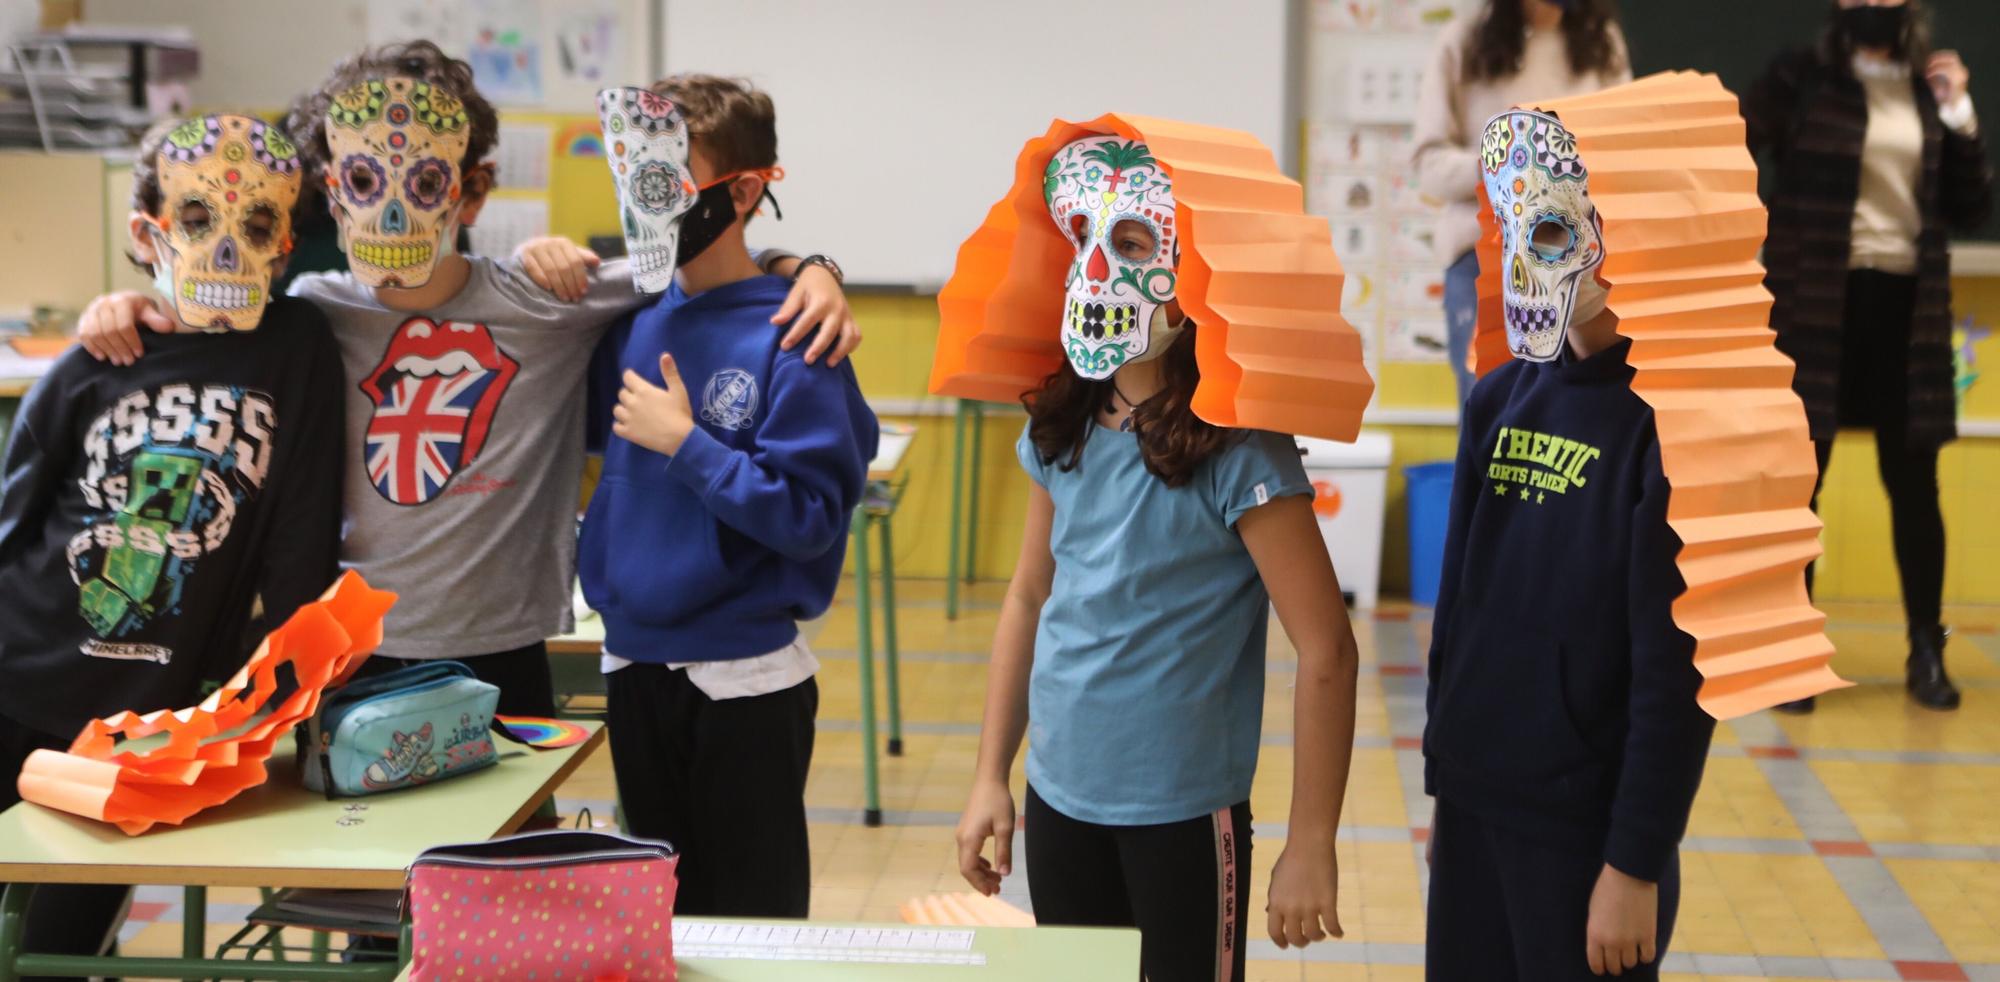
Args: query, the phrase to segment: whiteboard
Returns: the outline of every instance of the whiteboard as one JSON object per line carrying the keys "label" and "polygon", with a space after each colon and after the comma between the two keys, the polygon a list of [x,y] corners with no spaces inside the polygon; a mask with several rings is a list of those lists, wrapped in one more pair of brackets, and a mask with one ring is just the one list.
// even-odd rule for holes
{"label": "whiteboard", "polygon": [[766,213],[750,226],[755,242],[832,255],[844,266],[850,283],[907,285],[934,291],[950,274],[958,247],[1011,184],[1015,159],[1027,139],[1043,134],[1053,118],[1088,119],[1115,110],[1246,130],[1270,146],[1282,169],[1295,172],[1287,31],[1291,4],[1284,0],[1157,0],[1146,5],[1090,0],[666,0],[662,47],[667,71],[745,76],[774,97],[784,180],[772,188],[785,212],[781,223]]}

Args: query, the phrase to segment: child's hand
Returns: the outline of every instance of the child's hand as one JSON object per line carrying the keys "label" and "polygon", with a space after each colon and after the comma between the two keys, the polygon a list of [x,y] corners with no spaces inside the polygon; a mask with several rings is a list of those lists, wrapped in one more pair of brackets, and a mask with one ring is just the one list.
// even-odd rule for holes
{"label": "child's hand", "polygon": [[[1004,782],[983,779],[976,782],[956,832],[960,871],[965,880],[983,895],[992,896],[998,894],[1002,879],[1011,873],[1011,849],[1016,817],[1015,806],[1010,790]],[[981,855],[988,838],[994,839],[994,858],[991,863]]]}
{"label": "child's hand", "polygon": [[1282,948],[1304,947],[1310,943],[1345,936],[1337,915],[1338,879],[1337,857],[1332,836],[1314,838],[1296,837],[1290,839],[1274,865],[1267,907],[1267,926],[1270,938]]}
{"label": "child's hand", "polygon": [[1586,934],[1586,955],[1593,974],[1618,976],[1642,963],[1650,964],[1655,960],[1658,907],[1658,884],[1636,879],[1606,864],[1591,895]]}
{"label": "child's hand", "polygon": [[791,326],[780,342],[781,350],[792,350],[814,327],[819,330],[804,357],[806,364],[812,364],[832,346],[832,352],[826,363],[829,367],[839,365],[861,342],[860,330],[853,317],[840,283],[830,271],[817,265],[807,267],[801,272],[780,309],[771,319],[771,323],[781,325],[790,320]]}
{"label": "child's hand", "polygon": [[597,254],[561,237],[540,237],[526,241],[515,250],[514,257],[532,282],[567,302],[575,302],[583,298],[588,288],[588,271],[597,268],[601,261]]}
{"label": "child's hand", "polygon": [[78,337],[83,348],[94,358],[121,366],[133,365],[143,352],[138,326],[141,322],[156,333],[172,333],[176,326],[174,319],[157,308],[149,295],[134,291],[121,291],[96,298],[88,306],[79,320]]}
{"label": "child's hand", "polygon": [[659,362],[666,388],[655,386],[632,370],[626,370],[618,404],[613,410],[613,433],[633,443],[669,456],[676,454],[695,425],[687,390],[670,355],[662,354]]}

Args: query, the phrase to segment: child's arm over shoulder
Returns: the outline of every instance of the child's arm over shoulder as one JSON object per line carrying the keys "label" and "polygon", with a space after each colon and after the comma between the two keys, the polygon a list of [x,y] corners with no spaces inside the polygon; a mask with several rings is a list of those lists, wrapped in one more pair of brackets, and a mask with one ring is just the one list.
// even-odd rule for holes
{"label": "child's arm over shoulder", "polygon": [[778,553],[800,561],[821,556],[847,533],[852,510],[858,504],[880,433],[874,414],[861,401],[849,368],[826,369],[805,364],[802,358],[788,353],[776,357],[767,385],[765,414],[757,426],[757,447],[753,452],[729,448],[696,425],[675,453],[668,470],[700,494],[705,505],[724,523]]}
{"label": "child's arm over shoulder", "polygon": [[346,464],[344,413],[345,389],[339,351],[323,314],[309,303],[295,301],[284,306],[290,342],[299,346],[287,374],[299,395],[282,401],[281,417],[275,423],[278,445],[263,493],[266,506],[272,509],[271,535],[264,544],[260,567],[260,591],[269,623],[280,624],[300,606],[317,598],[337,575],[342,509],[343,468]]}
{"label": "child's arm over shoulder", "polygon": [[21,403],[7,438],[4,457],[0,459],[0,567],[12,562],[21,551],[44,535],[44,524],[62,483],[67,480],[81,444],[76,413],[89,407],[82,389],[94,367],[81,351],[69,352],[32,388]]}
{"label": "child's arm over shoulder", "polygon": [[1632,514],[1629,598],[1631,641],[1630,661],[1629,730],[1605,848],[1607,864],[1640,881],[1657,882],[1682,837],[1700,782],[1715,722],[1695,701],[1703,679],[1694,662],[1694,640],[1674,622],[1672,605],[1686,587],[1676,562],[1681,543],[1666,521],[1669,493],[1656,441],[1646,449],[1644,492]]}

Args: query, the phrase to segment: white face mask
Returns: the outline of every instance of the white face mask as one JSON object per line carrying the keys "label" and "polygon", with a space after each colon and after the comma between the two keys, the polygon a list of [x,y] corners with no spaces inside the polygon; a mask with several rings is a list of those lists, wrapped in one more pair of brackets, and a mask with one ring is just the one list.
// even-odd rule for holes
{"label": "white face mask", "polygon": [[1588,173],[1577,154],[1576,139],[1554,116],[1517,110],[1496,115],[1487,123],[1481,145],[1482,176],[1502,237],[1504,315],[1509,348],[1515,357],[1534,362],[1550,362],[1559,356],[1571,325],[1586,322],[1604,309],[1605,297],[1594,273],[1604,260],[1599,216],[1588,195]]}
{"label": "white face mask", "polygon": [[[1116,136],[1090,136],[1072,142],[1053,155],[1044,177],[1044,194],[1051,217],[1077,251],[1066,281],[1067,298],[1061,336],[1065,352],[1078,375],[1091,379],[1108,378],[1122,366],[1155,358],[1169,349],[1185,324],[1167,325],[1164,307],[1175,299],[1177,237],[1171,179],[1144,144]],[[1130,259],[1118,248],[1124,223],[1128,230],[1142,230],[1155,243],[1150,255]]]}
{"label": "white face mask", "polygon": [[682,219],[697,203],[697,191],[691,177],[689,135],[681,111],[669,100],[646,89],[627,87],[601,90],[597,99],[605,144],[620,203],[620,218],[636,289],[647,294],[665,291],[676,270]]}

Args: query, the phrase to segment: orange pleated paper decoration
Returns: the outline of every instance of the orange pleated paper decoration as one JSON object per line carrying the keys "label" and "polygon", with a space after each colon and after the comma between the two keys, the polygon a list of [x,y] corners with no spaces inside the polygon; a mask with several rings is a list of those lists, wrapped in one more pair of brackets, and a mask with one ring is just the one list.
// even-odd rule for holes
{"label": "orange pleated paper decoration", "polygon": [[[1767,224],[1736,98],[1712,75],[1671,71],[1584,96],[1521,105],[1557,115],[1576,137],[1603,228],[1606,258],[1600,270],[1621,335],[1632,340],[1633,389],[1653,409],[1670,493],[1669,523],[1684,544],[1677,561],[1688,588],[1674,603],[1675,622],[1696,640],[1696,663],[1704,677],[1699,704],[1718,719],[1728,719],[1847,685],[1828,666],[1833,647],[1805,589],[1804,570],[1820,553],[1820,522],[1809,507],[1817,470],[1803,405],[1790,386],[1795,365],[1776,348],[1759,256]],[[1502,317],[1501,240],[1482,187],[1478,326],[1473,350],[1481,375],[1509,359]]]}
{"label": "orange pleated paper decoration", "polygon": [[[204,809],[219,805],[266,780],[265,764],[279,740],[316,711],[323,691],[346,680],[381,642],[383,617],[396,595],[370,589],[356,573],[348,572],[319,600],[304,606],[265,639],[247,663],[223,686],[194,707],[145,713],[126,711],[88,723],[67,752],[35,751],[28,759],[17,782],[22,798],[41,805],[113,824],[132,836],[161,824],[177,825]],[[278,668],[290,664],[298,686],[266,714],[279,685]],[[119,749],[120,742],[165,733],[168,739],[136,752]]]}
{"label": "orange pleated paper decoration", "polygon": [[1065,362],[1059,339],[1064,300],[1064,277],[1075,253],[1049,216],[1041,187],[1045,168],[1058,149],[1083,136],[1109,133],[1144,142],[1172,179],[1182,246],[1175,294],[1198,328],[1196,356],[1200,379],[1192,406],[1199,417],[1214,424],[1352,441],[1374,385],[1363,364],[1360,336],[1338,312],[1343,280],[1326,219],[1304,213],[1302,187],[1279,171],[1270,150],[1245,132],[1124,114],[1107,114],[1085,123],[1056,120],[1043,136],[1028,141],[1017,160],[1013,186],[959,250],[955,271],[938,296],[941,324],[930,384],[931,393],[997,402],[1016,402]]}
{"label": "orange pleated paper decoration", "polygon": [[952,894],[938,894],[914,898],[902,904],[898,910],[905,923],[923,926],[995,927],[1026,928],[1035,926],[1035,917],[1004,900],[975,893],[963,892]]}

